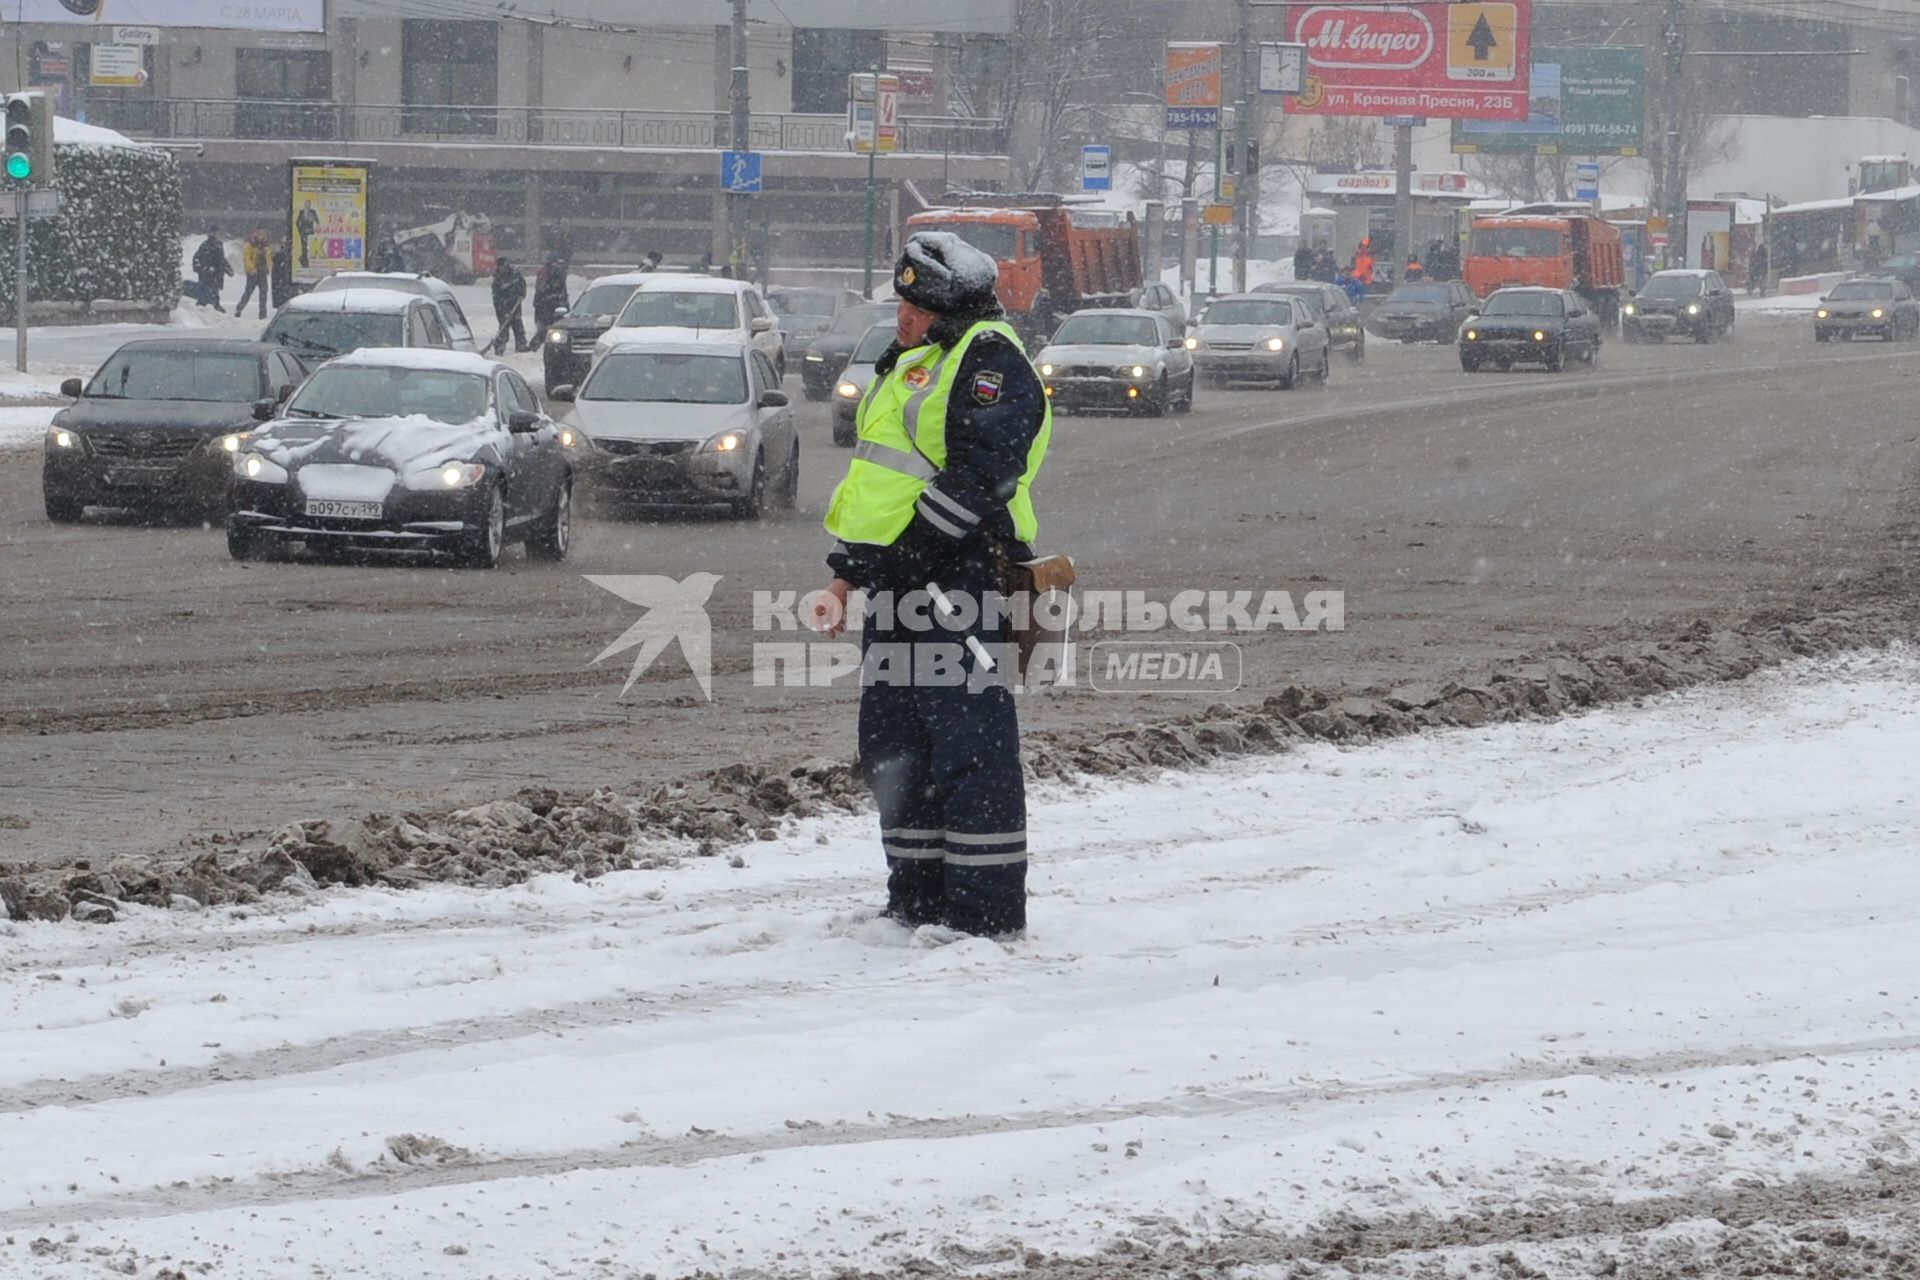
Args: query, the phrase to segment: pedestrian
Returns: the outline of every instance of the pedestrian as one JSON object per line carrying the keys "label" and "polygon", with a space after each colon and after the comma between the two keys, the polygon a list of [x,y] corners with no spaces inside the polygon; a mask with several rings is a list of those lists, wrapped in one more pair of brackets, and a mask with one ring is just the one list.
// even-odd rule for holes
{"label": "pedestrian", "polygon": [[303,269],[309,266],[311,241],[320,226],[319,216],[310,199],[302,205],[295,219],[295,228],[299,237],[299,264]]}
{"label": "pedestrian", "polygon": [[1416,257],[1408,261],[1405,268],[1403,277],[1405,281],[1411,282],[1424,280],[1426,274],[1424,266]]}
{"label": "pedestrian", "polygon": [[659,270],[663,261],[663,254],[658,249],[649,251],[646,255],[645,259],[638,269],[643,272],[654,272]]}
{"label": "pedestrian", "polygon": [[404,257],[393,236],[389,234],[383,236],[377,247],[372,267],[373,271],[383,273],[402,273],[407,270]]}
{"label": "pedestrian", "polygon": [[225,313],[220,298],[225,278],[234,273],[232,265],[226,254],[218,226],[210,226],[206,237],[193,256],[192,266],[197,278],[200,291],[199,306],[211,305],[218,311]]}
{"label": "pedestrian", "polygon": [[293,264],[294,256],[291,243],[284,237],[273,257],[270,275],[272,294],[272,306],[277,310],[295,295],[293,280]]}
{"label": "pedestrian", "polygon": [[1374,280],[1374,261],[1369,240],[1361,240],[1351,264],[1350,273],[1357,282],[1364,288],[1371,285]]}
{"label": "pedestrian", "polygon": [[236,305],[235,314],[240,316],[245,310],[249,300],[258,291],[258,317],[265,318],[267,314],[270,278],[275,256],[264,226],[255,228],[242,247],[242,260],[245,282],[242,295]]}
{"label": "pedestrian", "polygon": [[1324,246],[1316,252],[1313,279],[1325,283],[1336,283],[1339,274],[1336,260],[1331,248]]}
{"label": "pedestrian", "polygon": [[[859,766],[876,799],[888,872],[888,915],[908,927],[935,925],[986,937],[1018,934],[1025,928],[1027,841],[1008,618],[994,603],[1007,588],[1007,567],[1029,560],[1037,526],[1030,490],[1050,440],[1051,414],[1041,383],[995,298],[995,260],[948,232],[921,232],[909,237],[892,277],[899,304],[896,338],[876,364],[876,380],[858,408],[858,449],[830,503],[825,526],[839,540],[827,559],[834,576],[814,615],[815,626],[838,635],[847,596],[856,589],[871,596],[862,642],[866,669],[859,714]],[[959,611],[935,623],[916,606],[938,593]]]}
{"label": "pedestrian", "polygon": [[1760,296],[1766,296],[1769,281],[1768,277],[1770,265],[1768,248],[1765,243],[1757,244],[1749,258],[1747,272],[1747,293],[1752,296],[1757,291]]}
{"label": "pedestrian", "polygon": [[549,251],[545,262],[537,275],[532,298],[533,315],[537,332],[544,338],[547,329],[569,304],[567,278],[569,263],[558,248]]}
{"label": "pedestrian", "polygon": [[497,263],[491,280],[491,296],[498,329],[496,336],[488,346],[489,354],[502,354],[510,334],[517,354],[530,350],[522,319],[522,306],[527,294],[526,282],[517,268],[503,256]]}
{"label": "pedestrian", "polygon": [[1310,279],[1312,275],[1314,256],[1312,249],[1303,241],[1295,250],[1293,256],[1293,276],[1296,281],[1304,281]]}
{"label": "pedestrian", "polygon": [[697,263],[696,270],[703,274],[711,274],[714,266],[714,258],[711,250],[703,253]]}

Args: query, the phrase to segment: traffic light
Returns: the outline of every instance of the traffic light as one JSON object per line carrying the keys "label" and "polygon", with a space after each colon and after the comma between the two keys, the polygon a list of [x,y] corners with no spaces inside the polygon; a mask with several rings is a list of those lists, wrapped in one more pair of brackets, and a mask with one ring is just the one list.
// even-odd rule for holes
{"label": "traffic light", "polygon": [[4,160],[0,165],[8,181],[15,185],[47,186],[52,180],[53,128],[51,101],[44,93],[14,93],[4,96],[5,136]]}

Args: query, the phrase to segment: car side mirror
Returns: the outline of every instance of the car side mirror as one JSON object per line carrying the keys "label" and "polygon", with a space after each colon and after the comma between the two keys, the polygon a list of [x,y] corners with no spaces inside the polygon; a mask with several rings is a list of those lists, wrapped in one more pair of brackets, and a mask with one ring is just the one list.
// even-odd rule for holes
{"label": "car side mirror", "polygon": [[788,395],[782,390],[769,389],[762,392],[758,401],[758,408],[779,408],[786,407],[790,403]]}
{"label": "car side mirror", "polygon": [[62,395],[69,398],[78,399],[83,395],[84,385],[81,379],[76,377],[66,378],[61,384],[60,389]]}
{"label": "car side mirror", "polygon": [[1167,348],[1171,350],[1179,350],[1184,349],[1185,343],[1184,337],[1176,335],[1167,342]]}
{"label": "car side mirror", "polygon": [[508,415],[508,427],[510,432],[518,434],[527,434],[537,431],[541,424],[540,415],[531,411],[523,410],[515,410]]}
{"label": "car side mirror", "polygon": [[290,398],[295,389],[292,383],[284,383],[277,388],[275,398],[276,404],[283,404]]}
{"label": "car side mirror", "polygon": [[264,397],[252,402],[252,416],[255,421],[264,422],[269,421],[275,416],[278,405],[274,399]]}
{"label": "car side mirror", "polygon": [[573,403],[576,399],[576,386],[572,384],[562,384],[547,390],[547,398],[551,401],[565,403]]}
{"label": "car side mirror", "polygon": [[761,334],[771,331],[773,327],[773,322],[769,317],[759,316],[751,319],[749,326],[749,332],[753,334]]}
{"label": "car side mirror", "polygon": [[555,314],[556,318],[570,314],[570,307],[563,305],[556,309]]}

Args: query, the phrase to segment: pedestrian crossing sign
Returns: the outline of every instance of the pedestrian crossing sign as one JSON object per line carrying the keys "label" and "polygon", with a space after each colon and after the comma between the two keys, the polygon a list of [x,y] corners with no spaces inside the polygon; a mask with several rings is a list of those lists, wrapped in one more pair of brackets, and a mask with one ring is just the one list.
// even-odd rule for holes
{"label": "pedestrian crossing sign", "polygon": [[1516,78],[1520,23],[1519,5],[1509,0],[1485,3],[1467,2],[1447,6],[1447,76],[1451,81],[1511,81]]}

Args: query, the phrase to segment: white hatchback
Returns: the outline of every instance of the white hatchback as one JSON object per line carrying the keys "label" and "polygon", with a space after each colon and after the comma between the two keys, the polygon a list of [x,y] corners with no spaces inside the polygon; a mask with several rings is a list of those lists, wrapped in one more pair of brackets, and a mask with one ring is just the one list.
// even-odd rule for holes
{"label": "white hatchback", "polygon": [[640,341],[651,343],[723,343],[751,349],[765,355],[779,378],[786,374],[782,338],[778,323],[757,289],[748,282],[703,276],[666,275],[649,278],[636,289],[612,327],[595,342],[594,363],[618,345]]}

